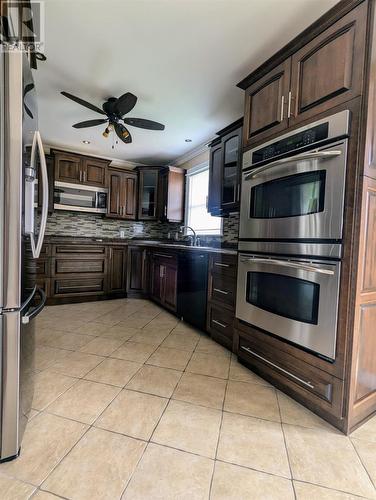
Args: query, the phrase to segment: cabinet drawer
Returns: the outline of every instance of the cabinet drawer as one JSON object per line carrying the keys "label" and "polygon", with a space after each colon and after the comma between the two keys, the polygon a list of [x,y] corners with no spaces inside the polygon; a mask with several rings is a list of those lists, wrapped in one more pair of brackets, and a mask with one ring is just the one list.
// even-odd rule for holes
{"label": "cabinet drawer", "polygon": [[264,374],[278,386],[285,386],[295,392],[315,405],[333,414],[338,417],[342,417],[342,407],[343,381],[292,356],[286,353],[271,349],[266,345],[261,345],[257,342],[239,332],[239,338],[238,357],[242,360],[256,368],[257,371]]}
{"label": "cabinet drawer", "polygon": [[89,278],[81,279],[83,278],[55,279],[51,280],[51,293],[53,297],[64,296],[94,295],[97,294],[102,295],[105,289],[104,284],[104,278],[99,277],[97,278]]}
{"label": "cabinet drawer", "polygon": [[36,268],[35,270],[38,277],[48,277],[49,275],[49,260],[47,259],[43,259],[39,258],[36,262]]}
{"label": "cabinet drawer", "polygon": [[72,255],[72,256],[85,254],[86,255],[95,255],[99,254],[104,256],[106,252],[106,246],[102,245],[54,245],[53,250],[53,255]]}
{"label": "cabinet drawer", "polygon": [[59,258],[57,259],[52,259],[52,271],[53,275],[68,274],[77,274],[75,273],[84,274],[103,274],[105,271],[105,259],[67,259]]}
{"label": "cabinet drawer", "polygon": [[162,250],[161,251],[157,250],[159,251],[153,251],[152,257],[154,261],[158,261],[159,264],[172,266],[176,265],[177,267],[177,255],[175,254],[171,254]]}
{"label": "cabinet drawer", "polygon": [[212,254],[210,262],[212,262],[210,266],[212,273],[219,274],[229,277],[236,278],[237,270],[237,260],[236,256],[229,255],[223,254]]}
{"label": "cabinet drawer", "polygon": [[210,304],[208,310],[208,330],[212,333],[217,332],[226,337],[232,341],[233,337],[233,327],[234,315],[231,311],[222,309],[214,306]]}
{"label": "cabinet drawer", "polygon": [[209,295],[210,299],[227,305],[234,308],[235,304],[236,290],[236,281],[228,278],[222,275],[216,274],[212,274],[210,281],[210,291]]}

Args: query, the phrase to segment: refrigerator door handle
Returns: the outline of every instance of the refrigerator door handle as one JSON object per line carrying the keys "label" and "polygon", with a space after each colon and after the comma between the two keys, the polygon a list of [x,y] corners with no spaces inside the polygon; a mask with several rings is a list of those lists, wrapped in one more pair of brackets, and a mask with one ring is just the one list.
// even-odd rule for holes
{"label": "refrigerator door handle", "polygon": [[36,140],[36,142],[39,152],[41,167],[42,193],[43,197],[41,221],[39,234],[37,243],[35,243],[35,237],[34,232],[30,232],[32,254],[34,258],[39,258],[44,238],[47,221],[49,200],[48,199],[48,178],[46,161],[41,138],[39,131],[35,131],[32,154],[31,160],[32,166],[35,170],[35,163],[36,153],[34,145]]}
{"label": "refrigerator door handle", "polygon": [[[41,312],[45,305],[46,301],[46,295],[44,291],[40,288],[36,288],[36,290],[35,294],[30,297],[33,298],[37,294],[39,294],[41,298],[41,302],[36,306],[30,308],[26,314],[22,315],[21,319],[22,323],[23,324],[27,324]],[[30,302],[31,299],[28,301]]]}

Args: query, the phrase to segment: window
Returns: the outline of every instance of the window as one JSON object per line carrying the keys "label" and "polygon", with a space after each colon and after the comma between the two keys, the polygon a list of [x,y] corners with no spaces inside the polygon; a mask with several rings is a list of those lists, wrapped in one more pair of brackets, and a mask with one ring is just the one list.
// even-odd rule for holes
{"label": "window", "polygon": [[212,216],[207,210],[207,202],[209,183],[209,167],[206,163],[205,165],[189,170],[187,174],[186,211],[186,224],[194,229],[198,235],[222,235],[222,222],[221,218]]}

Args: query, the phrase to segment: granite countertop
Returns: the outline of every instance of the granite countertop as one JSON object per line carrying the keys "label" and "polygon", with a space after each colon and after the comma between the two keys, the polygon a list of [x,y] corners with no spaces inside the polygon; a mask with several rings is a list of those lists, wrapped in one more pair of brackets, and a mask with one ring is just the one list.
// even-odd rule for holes
{"label": "granite countertop", "polygon": [[94,237],[54,235],[46,235],[45,239],[46,243],[73,242],[101,243],[102,242],[108,244],[117,244],[122,243],[126,245],[145,246],[152,247],[173,249],[195,251],[202,251],[233,255],[237,255],[237,249],[235,244],[223,244],[220,246],[190,246],[181,242],[180,243],[167,240],[121,238]]}

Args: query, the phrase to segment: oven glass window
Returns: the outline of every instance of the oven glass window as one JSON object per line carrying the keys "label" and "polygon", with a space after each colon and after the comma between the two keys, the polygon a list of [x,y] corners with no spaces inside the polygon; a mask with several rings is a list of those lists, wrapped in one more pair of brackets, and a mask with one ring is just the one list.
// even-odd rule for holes
{"label": "oven glass window", "polygon": [[320,170],[292,175],[263,183],[256,186],[251,189],[250,218],[280,218],[306,215],[320,212],[324,210],[324,203],[326,171]]}
{"label": "oven glass window", "polygon": [[302,322],[312,324],[318,324],[318,312],[320,285],[316,283],[284,275],[261,272],[247,272],[247,281],[246,298],[247,302],[269,312],[288,318]]}

